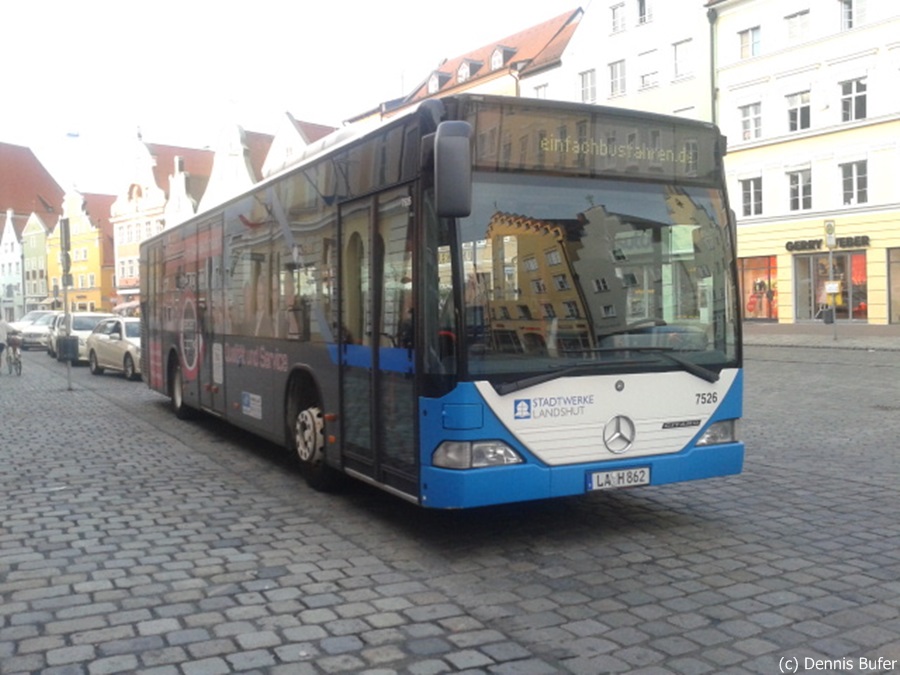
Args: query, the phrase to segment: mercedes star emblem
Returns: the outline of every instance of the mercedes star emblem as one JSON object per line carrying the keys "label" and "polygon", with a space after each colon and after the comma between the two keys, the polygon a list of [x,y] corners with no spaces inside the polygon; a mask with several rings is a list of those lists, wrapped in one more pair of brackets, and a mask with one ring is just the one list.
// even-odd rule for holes
{"label": "mercedes star emblem", "polygon": [[635,439],[636,430],[633,421],[626,416],[620,415],[612,418],[608,421],[604,427],[603,434],[603,440],[605,445],[609,451],[615,454],[621,454],[628,450],[632,445]]}

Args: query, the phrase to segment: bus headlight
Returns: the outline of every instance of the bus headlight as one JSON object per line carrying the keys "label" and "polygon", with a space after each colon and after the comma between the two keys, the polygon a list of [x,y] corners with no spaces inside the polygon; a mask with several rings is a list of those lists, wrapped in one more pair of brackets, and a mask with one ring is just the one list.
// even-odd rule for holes
{"label": "bus headlight", "polygon": [[453,441],[445,441],[439,445],[433,454],[432,459],[433,466],[452,469],[466,469],[522,463],[522,458],[508,445],[500,441],[479,441],[475,442]]}
{"label": "bus headlight", "polygon": [[736,442],[737,438],[737,427],[736,420],[724,420],[713,424],[703,433],[696,443],[697,446],[704,446]]}

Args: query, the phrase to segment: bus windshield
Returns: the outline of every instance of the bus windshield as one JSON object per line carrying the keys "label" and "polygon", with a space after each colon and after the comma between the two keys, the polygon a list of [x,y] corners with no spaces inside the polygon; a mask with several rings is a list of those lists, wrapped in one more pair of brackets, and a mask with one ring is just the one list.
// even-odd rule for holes
{"label": "bus windshield", "polygon": [[455,240],[461,290],[464,349],[465,369],[472,378],[505,382],[538,374],[682,369],[691,372],[718,371],[737,360],[731,246],[724,195],[717,189],[642,181],[499,173],[476,174],[471,217],[459,220]]}

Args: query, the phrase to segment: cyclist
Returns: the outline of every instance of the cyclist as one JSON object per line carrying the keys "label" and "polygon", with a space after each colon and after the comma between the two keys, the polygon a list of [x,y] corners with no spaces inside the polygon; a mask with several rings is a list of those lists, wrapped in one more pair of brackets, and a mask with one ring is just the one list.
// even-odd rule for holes
{"label": "cyclist", "polygon": [[15,332],[12,326],[4,319],[0,316],[0,357],[2,359],[3,353],[7,346],[9,335],[11,332]]}

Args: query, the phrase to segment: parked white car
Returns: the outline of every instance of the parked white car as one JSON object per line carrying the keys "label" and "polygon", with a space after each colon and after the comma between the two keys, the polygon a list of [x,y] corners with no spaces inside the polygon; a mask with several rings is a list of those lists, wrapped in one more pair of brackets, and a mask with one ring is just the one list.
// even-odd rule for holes
{"label": "parked white car", "polygon": [[140,343],[140,319],[136,317],[116,317],[101,320],[86,340],[89,366],[92,374],[99,375],[108,369],[122,372],[126,379],[140,379],[141,348]]}
{"label": "parked white car", "polygon": [[21,337],[21,347],[23,350],[34,349],[41,349],[46,348],[49,328],[58,312],[49,312],[40,316],[33,322],[26,325],[20,329]]}
{"label": "parked white car", "polygon": [[98,312],[76,312],[66,315],[67,319],[58,328],[58,333],[56,349],[57,354],[66,356],[61,348],[62,342],[66,335],[78,338],[78,350],[77,357],[70,359],[73,365],[79,362],[84,362],[88,360],[88,353],[86,345],[86,340],[100,321],[109,318],[115,318],[115,314]]}

